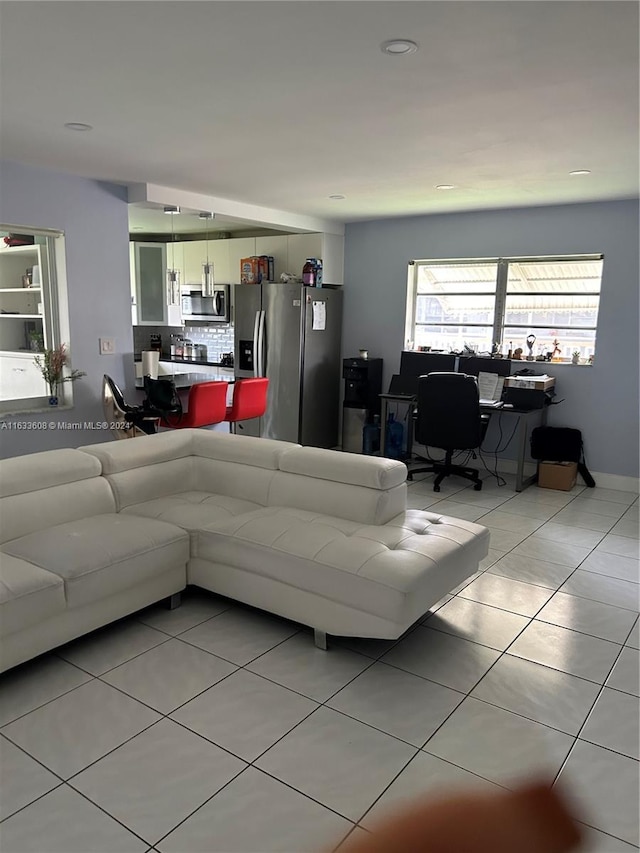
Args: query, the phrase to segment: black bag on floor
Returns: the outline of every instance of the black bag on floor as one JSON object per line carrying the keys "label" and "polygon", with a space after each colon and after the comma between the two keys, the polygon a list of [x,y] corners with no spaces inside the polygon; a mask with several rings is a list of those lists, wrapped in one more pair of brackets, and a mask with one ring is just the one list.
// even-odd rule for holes
{"label": "black bag on floor", "polygon": [[595,487],[596,483],[586,466],[581,431],[574,428],[542,426],[532,430],[531,437],[531,456],[538,460],[564,462],[577,462],[578,470],[588,487]]}

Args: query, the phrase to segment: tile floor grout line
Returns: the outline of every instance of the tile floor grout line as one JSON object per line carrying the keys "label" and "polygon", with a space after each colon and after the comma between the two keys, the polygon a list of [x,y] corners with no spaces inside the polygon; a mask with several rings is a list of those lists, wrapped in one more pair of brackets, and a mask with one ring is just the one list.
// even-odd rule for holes
{"label": "tile floor grout line", "polygon": [[140,839],[143,843],[148,844],[153,848],[153,843],[149,842],[137,832],[125,824],[118,818],[111,814],[103,807],[89,798],[86,794],[85,794],[67,782],[65,784],[73,791],[77,793],[92,805],[96,807],[110,818],[121,826],[129,833]]}
{"label": "tile floor grout line", "polygon": [[[560,774],[564,768],[574,750],[578,740],[588,743],[593,743],[585,739],[581,739],[580,736],[593,712],[596,705],[600,698],[603,694],[606,686],[606,682],[613,670],[617,661],[622,653],[622,648],[610,668],[609,671],[593,701],[575,737],[575,741],[554,779],[554,785]],[[640,759],[635,759],[632,757],[619,752],[609,747],[603,747],[599,744],[592,744],[609,750],[615,754],[621,755],[640,764]]]}
{"label": "tile floor grout line", "polygon": [[[0,727],[0,733],[3,733],[5,728],[20,719],[37,710],[44,707],[54,701],[73,692],[97,677],[81,669],[73,664],[68,664],[73,666],[84,674],[90,676],[87,680],[73,687],[33,708],[4,723]],[[50,653],[46,653],[55,656],[55,652]],[[69,663],[68,661],[64,661],[65,663]]]}
{"label": "tile floor grout line", "polygon": [[[83,667],[79,664],[75,663],[73,665],[95,678],[99,678],[105,675],[123,665],[129,663],[139,657],[165,644],[174,638],[165,634],[165,638],[155,645],[141,652],[134,654],[132,657],[118,663],[99,673],[93,673]],[[56,653],[59,658],[69,663],[72,662],[58,653]]]}
{"label": "tile floor grout line", "polygon": [[[6,821],[13,817],[25,809],[26,809],[33,805],[47,795],[52,793],[67,783],[63,779],[59,783],[49,790],[39,795],[29,802],[23,805],[0,820],[0,826]],[[0,836],[1,838],[1,831]]]}

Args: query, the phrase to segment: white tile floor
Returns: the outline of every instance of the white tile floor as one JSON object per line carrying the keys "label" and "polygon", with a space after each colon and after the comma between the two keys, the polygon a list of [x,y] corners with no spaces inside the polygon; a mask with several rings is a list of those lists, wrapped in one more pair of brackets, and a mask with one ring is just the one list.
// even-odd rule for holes
{"label": "white tile floor", "polygon": [[296,853],[333,850],[352,832],[363,833],[389,808],[420,793],[465,785],[509,787],[528,773],[541,772],[571,789],[588,839],[584,851],[607,853],[638,850],[639,752],[638,506],[634,495],[607,489],[554,492],[533,488],[519,494],[488,482],[480,494],[451,477],[437,496],[427,477],[410,486],[410,505],[487,524],[492,534],[490,555],[480,569],[397,642],[334,638],[328,653],[315,649],[308,629],[194,590],[176,612],[154,607],[0,677],[0,757],[2,764],[0,847],[4,853],[106,853],[155,850],[164,853]]}

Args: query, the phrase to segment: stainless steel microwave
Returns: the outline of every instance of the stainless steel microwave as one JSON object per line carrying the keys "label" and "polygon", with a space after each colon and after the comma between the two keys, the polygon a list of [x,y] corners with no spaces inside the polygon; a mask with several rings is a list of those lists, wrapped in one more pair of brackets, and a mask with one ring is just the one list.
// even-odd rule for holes
{"label": "stainless steel microwave", "polygon": [[181,297],[181,304],[183,319],[192,321],[226,323],[230,323],[230,285],[214,285],[213,296],[203,296],[201,289],[183,290]]}

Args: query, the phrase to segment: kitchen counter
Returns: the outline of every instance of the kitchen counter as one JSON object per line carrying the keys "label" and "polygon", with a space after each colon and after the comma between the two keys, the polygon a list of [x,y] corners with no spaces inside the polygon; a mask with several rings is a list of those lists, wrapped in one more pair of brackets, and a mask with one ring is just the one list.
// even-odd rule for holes
{"label": "kitchen counter", "polygon": [[[222,381],[231,383],[235,380],[227,373],[213,374],[206,374],[194,372],[177,373],[172,376],[160,377],[173,380],[177,389],[182,390],[189,389],[192,385],[203,382]],[[144,390],[144,382],[143,378],[137,378],[135,382],[135,388],[139,390]]]}
{"label": "kitchen counter", "polygon": [[[200,359],[189,359],[181,357],[172,356],[161,353],[160,356],[160,361],[165,362],[181,363],[193,365],[198,365],[219,367],[223,367],[229,369],[233,369],[233,365],[225,365],[218,361],[212,361]],[[142,358],[140,353],[136,353],[134,356],[134,362],[141,362]]]}

